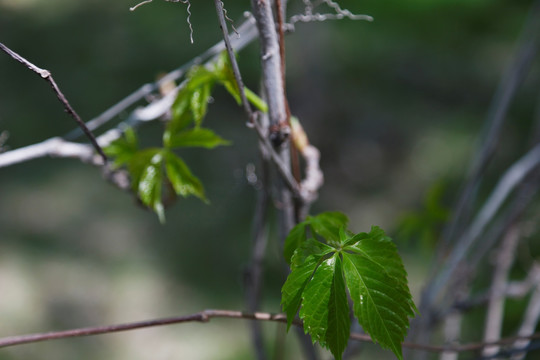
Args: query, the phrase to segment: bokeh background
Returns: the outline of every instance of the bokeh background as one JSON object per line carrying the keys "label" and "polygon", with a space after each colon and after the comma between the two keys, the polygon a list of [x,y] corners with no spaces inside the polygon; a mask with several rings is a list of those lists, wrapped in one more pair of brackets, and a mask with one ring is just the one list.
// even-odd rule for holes
{"label": "bokeh background", "polygon": [[[511,61],[531,0],[341,0],[342,7],[375,17],[373,23],[349,20],[302,24],[287,38],[288,90],[292,111],[299,117],[313,144],[321,150],[326,183],[312,212],[339,210],[349,215],[353,231],[367,231],[371,225],[380,225],[394,237],[410,275],[412,290],[417,297],[429,266],[434,242],[453,202],[478,141],[490,101],[503,72]],[[167,211],[167,224],[160,225],[155,215],[137,206],[133,197],[104,182],[98,170],[72,159],[39,159],[0,170],[0,336],[139,320],[192,313],[207,308],[244,309],[243,274],[249,262],[251,226],[256,193],[245,177],[247,164],[258,164],[255,134],[244,126],[244,115],[225,91],[217,89],[205,122],[235,145],[212,151],[190,150],[182,154],[206,188],[211,204],[206,205],[195,199],[182,199]],[[191,1],[195,43],[190,45],[185,5],[157,0],[130,13],[129,9],[137,1],[0,0],[0,41],[39,66],[50,70],[73,107],[88,121],[136,89],[190,60],[220,39],[213,1]],[[208,324],[189,324],[81,339],[63,340],[0,350],[0,360],[37,359],[252,359],[248,323],[232,320],[215,320]],[[0,57],[0,131],[9,131],[8,147],[14,149],[70,132],[75,126],[43,80],[1,52]],[[491,168],[492,180],[525,149],[538,100],[540,73],[538,60],[511,107],[501,147]],[[279,312],[280,287],[284,279],[278,241],[272,240],[267,253],[263,311]],[[258,44],[252,44],[238,55],[247,86],[258,89]],[[249,1],[227,2],[230,17],[240,24]],[[284,344],[289,359],[298,358],[296,338],[289,334]],[[269,349],[282,325],[265,325]],[[159,123],[140,129],[152,141],[160,131]],[[290,14],[301,9],[302,2],[290,0]]]}

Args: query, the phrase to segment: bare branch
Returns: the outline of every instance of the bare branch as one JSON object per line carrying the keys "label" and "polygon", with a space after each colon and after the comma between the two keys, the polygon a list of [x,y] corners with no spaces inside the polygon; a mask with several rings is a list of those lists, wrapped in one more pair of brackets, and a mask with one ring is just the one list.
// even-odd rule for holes
{"label": "bare branch", "polygon": [[538,284],[530,299],[526,310],[523,316],[523,321],[518,332],[518,335],[523,338],[515,341],[513,345],[515,349],[524,350],[512,356],[511,360],[520,360],[524,358],[527,353],[526,349],[529,345],[532,339],[525,338],[529,335],[533,333],[537,326],[540,316],[540,287]]}
{"label": "bare branch", "polygon": [[76,158],[84,162],[95,163],[93,148],[88,145],[68,142],[59,137],[55,137],[36,144],[13,150],[0,154],[0,168],[37,158],[49,156],[53,157]]}
{"label": "bare branch", "polygon": [[[491,289],[491,295],[488,304],[484,334],[484,341],[488,342],[500,339],[502,330],[505,298],[499,295],[505,292],[508,286],[508,275],[515,256],[515,252],[519,238],[519,232],[516,226],[509,229],[499,249],[497,256]],[[498,353],[500,348],[497,346],[485,347],[482,356],[491,356]]]}
{"label": "bare branch", "polygon": [[[284,101],[282,94],[283,92],[283,84],[279,43],[272,11],[271,5],[269,0],[252,0],[252,5],[253,13],[256,19],[261,45],[261,54],[263,73],[263,85],[265,93],[267,94],[268,100],[270,127],[275,129],[271,131],[279,131],[280,126],[286,121],[286,113]],[[271,132],[270,136],[274,136]]]}
{"label": "bare branch", "polygon": [[[133,330],[154,327],[193,322],[200,322],[205,323],[214,318],[221,318],[238,319],[287,323],[287,319],[285,314],[277,314],[262,312],[246,312],[231,310],[205,310],[200,312],[188,315],[171,317],[128,323],[93,327],[78,328],[69,330],[30,334],[0,338],[0,348],[32,343],[76,337],[81,337],[99,335]],[[439,346],[418,344],[405,342],[401,345],[407,348],[437,353],[446,352],[464,352],[481,350],[487,346],[502,345],[509,345],[517,341],[528,340],[536,340],[540,339],[540,333],[535,333],[530,335],[509,337],[493,342],[480,342],[464,344],[459,344]],[[357,341],[373,342],[368,334],[350,333],[350,339]],[[298,318],[293,321],[293,325],[300,327],[304,326]]]}
{"label": "bare branch", "polygon": [[472,223],[463,236],[461,241],[454,249],[429,289],[430,302],[439,295],[442,288],[448,285],[448,280],[454,271],[465,257],[472,246],[503,204],[509,195],[518,185],[522,183],[527,176],[540,165],[540,144],[538,144],[525,155],[515,163],[506,171]]}
{"label": "bare branch", "polygon": [[86,126],[80,117],[71,106],[66,98],[57,85],[49,71],[38,67],[27,60],[1,43],[0,44],[0,49],[7,53],[9,55],[15,60],[21,63],[31,70],[38,74],[50,84],[57,97],[64,107],[66,112],[70,114],[89,139],[96,151],[102,158],[104,164],[107,164],[107,158],[100,146],[98,144],[93,134]]}

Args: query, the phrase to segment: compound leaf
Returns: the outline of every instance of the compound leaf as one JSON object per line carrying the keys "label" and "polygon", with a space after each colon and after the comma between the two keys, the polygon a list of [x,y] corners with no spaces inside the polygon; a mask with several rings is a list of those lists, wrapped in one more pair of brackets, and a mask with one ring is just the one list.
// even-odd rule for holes
{"label": "compound leaf", "polygon": [[[401,344],[409,326],[409,317],[414,317],[416,309],[407,284],[407,274],[395,246],[390,238],[379,227],[373,227],[369,233],[362,233],[355,235],[346,229],[347,217],[340,213],[323,213],[307,219],[293,228],[286,239],[284,255],[291,268],[291,273],[282,289],[282,305],[287,317],[289,328],[299,308],[305,331],[311,335],[313,342],[317,341],[330,350],[336,359],[340,359],[350,337],[350,326],[349,307],[347,299],[347,287],[353,303],[353,312],[359,322],[375,341],[394,352],[397,357],[402,360]],[[309,236],[308,227],[312,236],[318,235],[317,239]]]}

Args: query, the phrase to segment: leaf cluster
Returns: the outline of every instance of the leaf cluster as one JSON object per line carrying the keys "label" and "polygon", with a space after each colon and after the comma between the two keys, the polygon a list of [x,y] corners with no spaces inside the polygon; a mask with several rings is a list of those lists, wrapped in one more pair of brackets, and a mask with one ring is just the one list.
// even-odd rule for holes
{"label": "leaf cluster", "polygon": [[208,110],[208,106],[213,88],[217,84],[223,85],[236,100],[240,103],[240,94],[227,58],[224,53],[212,64],[205,66],[195,66],[189,72],[185,81],[179,90],[174,103],[171,108],[171,118],[166,124],[162,138],[162,147],[140,149],[135,131],[131,128],[126,129],[122,138],[115,141],[105,149],[106,154],[114,159],[115,167],[125,166],[129,171],[132,189],[142,203],[155,211],[162,222],[164,221],[164,188],[170,189],[173,195],[186,197],[192,195],[208,202],[202,183],[192,172],[176,151],[182,148],[191,147],[199,147],[208,149],[231,144],[211,130],[202,126],[203,122]]}
{"label": "leaf cluster", "polygon": [[409,326],[409,318],[414,316],[416,309],[408,287],[407,274],[396,248],[391,239],[378,227],[374,226],[369,233],[355,234],[347,230],[348,219],[344,214],[337,212],[326,212],[307,219],[293,228],[286,239],[283,255],[290,266],[291,271],[282,289],[282,305],[287,317],[289,329],[297,313],[303,321],[304,331],[311,335],[313,342],[317,342],[330,350],[336,359],[340,359],[349,339],[351,322],[348,295],[353,303],[353,313],[365,331],[369,333],[373,340],[380,343],[382,347],[389,348],[398,358],[402,359],[401,346]]}

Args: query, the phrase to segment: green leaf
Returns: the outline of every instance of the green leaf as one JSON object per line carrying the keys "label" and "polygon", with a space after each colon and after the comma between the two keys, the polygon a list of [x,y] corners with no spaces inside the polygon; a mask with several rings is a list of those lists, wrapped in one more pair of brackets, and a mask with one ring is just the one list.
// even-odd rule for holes
{"label": "green leaf", "polygon": [[381,346],[391,349],[398,358],[402,359],[401,345],[406,335],[409,324],[408,318],[414,316],[416,309],[408,288],[405,270],[394,245],[381,229],[374,227],[369,234],[363,233],[354,236],[346,242],[343,253],[343,265],[347,286],[353,302],[353,311],[359,322],[375,341],[379,342]]}
{"label": "green leaf", "polygon": [[142,166],[142,171],[138,180],[137,187],[137,192],[142,203],[153,209],[157,214],[162,224],[165,221],[163,204],[161,199],[162,181],[162,166],[163,156],[159,151],[151,157],[149,162],[146,165]]}
{"label": "green leaf", "polygon": [[190,195],[194,195],[206,202],[207,202],[205,195],[203,186],[199,179],[192,174],[188,167],[180,157],[169,151],[164,152],[165,162],[165,166],[168,178],[177,194],[186,197]]}
{"label": "green leaf", "polygon": [[321,258],[321,256],[312,255],[307,258],[303,264],[297,267],[291,272],[282,288],[282,299],[281,303],[287,316],[287,331],[288,331],[300,307],[302,299],[302,294],[307,283],[310,279]]}
{"label": "green leaf", "polygon": [[127,127],[124,132],[122,137],[114,141],[108,146],[103,149],[106,155],[110,157],[114,158],[114,166],[119,167],[128,163],[129,163],[137,151],[138,145],[136,135],[132,127]]}
{"label": "green leaf", "polygon": [[321,236],[329,242],[339,243],[339,233],[340,229],[346,227],[348,219],[345,215],[339,212],[325,212],[315,216],[308,216],[306,220],[296,225],[289,233],[285,241],[284,248],[284,257],[288,264],[291,265],[291,259],[295,249],[299,248],[306,239],[307,239],[306,226],[310,225],[312,230],[317,234]]}
{"label": "green leaf", "polygon": [[[347,240],[345,249],[352,251],[363,257],[368,259],[379,267],[389,276],[397,280],[408,293],[408,287],[407,274],[401,258],[398,253],[395,245],[390,237],[386,236],[385,231],[374,225],[369,233],[360,233]],[[410,316],[414,316],[414,312],[417,311],[411,297],[408,302],[411,306]]]}
{"label": "green leaf", "polygon": [[313,275],[311,281],[308,282],[302,295],[302,307],[300,311],[300,316],[304,322],[304,330],[311,335],[313,342],[317,341],[323,346],[329,348],[336,359],[340,360],[347,343],[350,332],[350,324],[349,311],[343,276],[341,260],[337,252],[330,258],[325,260],[318,266]]}
{"label": "green leaf", "polygon": [[208,101],[210,97],[212,85],[211,83],[205,83],[200,86],[192,91],[191,95],[190,104],[191,109],[196,126],[200,126],[204,117],[206,114],[208,105]]}
{"label": "green leaf", "polygon": [[137,193],[138,191],[138,186],[141,179],[143,173],[146,168],[150,164],[153,157],[162,150],[158,148],[150,148],[148,149],[142,150],[135,153],[127,165],[128,170],[130,174],[132,187],[133,191]]}
{"label": "green leaf", "polygon": [[253,104],[257,109],[264,113],[268,113],[268,106],[264,100],[263,100],[257,95],[245,86],[244,90],[247,100]]}
{"label": "green leaf", "polygon": [[337,252],[334,256],[335,260],[334,275],[328,308],[329,308],[328,321],[328,329],[326,337],[327,344],[330,350],[336,359],[341,359],[341,356],[345,349],[350,335],[350,328],[351,324],[350,320],[349,307],[345,285],[341,259]]}
{"label": "green leaf", "polygon": [[339,231],[341,227],[346,227],[348,223],[348,218],[343,213],[339,212],[325,212],[315,216],[309,216],[306,220],[307,223],[311,225],[313,231],[324,238],[328,243],[340,243]]}
{"label": "green leaf", "polygon": [[284,256],[287,264],[291,265],[291,259],[296,249],[299,248],[302,243],[307,239],[306,232],[306,223],[302,222],[293,227],[286,238],[284,245]]}
{"label": "green leaf", "polygon": [[201,128],[194,128],[189,130],[183,131],[169,137],[168,146],[169,148],[180,147],[202,147],[210,149],[214,148],[221,145],[229,145],[230,142],[222,138],[209,129]]}
{"label": "green leaf", "polygon": [[[348,341],[350,333],[350,321],[346,287],[353,302],[353,312],[359,322],[375,341],[388,348],[401,360],[402,356],[401,344],[409,326],[409,317],[414,317],[416,309],[407,284],[407,274],[395,246],[390,238],[379,227],[373,227],[369,233],[362,233],[355,235],[346,229],[347,217],[340,213],[324,213],[308,218],[293,228],[286,239],[284,250],[284,255],[291,268],[291,273],[282,289],[282,305],[287,317],[288,326],[291,325],[300,306],[300,316],[304,322],[304,330],[311,335],[313,340],[328,348],[336,359],[340,359]],[[316,238],[308,238],[307,226]]]}
{"label": "green leaf", "polygon": [[170,141],[173,136],[187,127],[194,121],[193,113],[190,109],[190,99],[191,93],[184,87],[178,94],[176,99],[171,108],[172,112],[171,120],[167,124],[166,128],[163,135],[163,143],[165,147],[170,148]]}
{"label": "green leaf", "polygon": [[239,106],[242,102],[240,92],[238,87],[236,81],[223,80],[221,83],[226,89],[229,93],[234,98]]}
{"label": "green leaf", "polygon": [[318,255],[323,256],[335,252],[336,249],[332,247],[314,239],[315,238],[310,238],[303,242],[295,251],[291,259],[291,269],[295,268],[302,265],[309,256],[314,255]]}
{"label": "green leaf", "polygon": [[196,89],[202,86],[209,85],[213,85],[217,79],[219,75],[216,71],[210,70],[203,66],[193,66],[187,76],[188,82],[186,85],[187,90],[191,92]]}
{"label": "green leaf", "polygon": [[216,76],[218,80],[234,98],[238,104],[241,104],[241,98],[239,89],[231,67],[228,55],[224,50],[215,63],[214,67]]}

